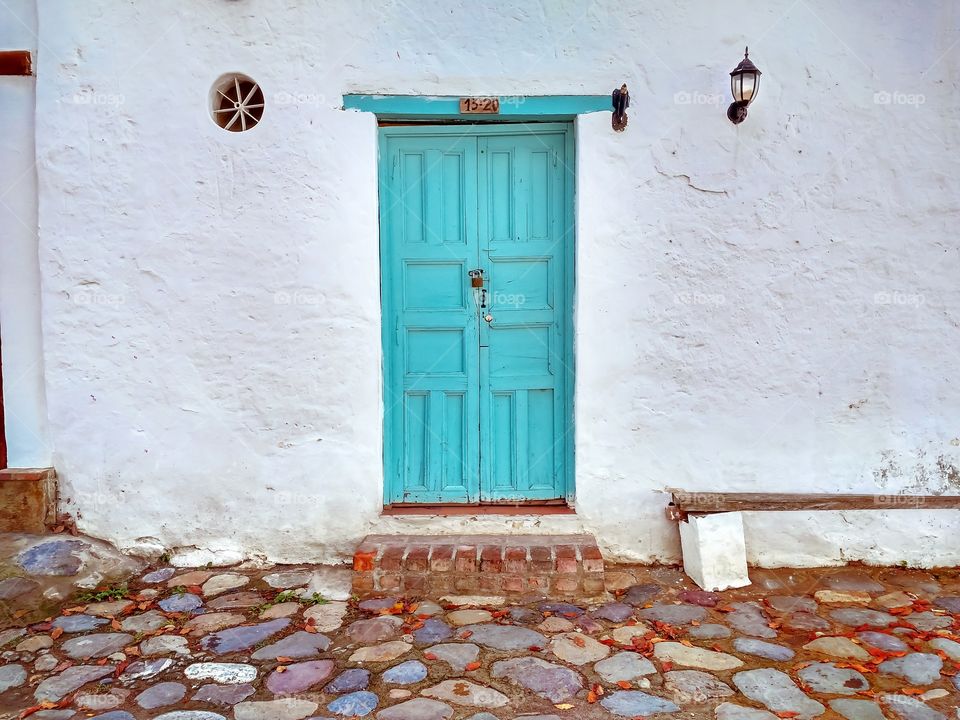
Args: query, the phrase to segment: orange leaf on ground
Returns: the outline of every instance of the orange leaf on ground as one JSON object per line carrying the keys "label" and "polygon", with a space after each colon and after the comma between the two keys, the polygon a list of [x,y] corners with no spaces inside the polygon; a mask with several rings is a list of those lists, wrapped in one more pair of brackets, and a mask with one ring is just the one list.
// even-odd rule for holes
{"label": "orange leaf on ground", "polygon": [[64,632],[64,629],[61,627],[56,627],[51,631],[50,637],[54,640],[58,639]]}
{"label": "orange leaf on ground", "polygon": [[468,671],[472,671],[476,670],[481,667],[481,663],[479,661],[475,661],[467,664],[464,668]]}
{"label": "orange leaf on ground", "polygon": [[616,683],[621,689],[628,690],[632,688],[632,684],[630,682],[623,680],[621,680]]}

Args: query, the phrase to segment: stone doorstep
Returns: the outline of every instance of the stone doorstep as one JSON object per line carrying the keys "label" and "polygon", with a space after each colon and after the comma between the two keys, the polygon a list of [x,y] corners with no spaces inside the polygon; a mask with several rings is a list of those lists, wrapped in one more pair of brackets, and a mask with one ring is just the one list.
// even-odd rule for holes
{"label": "stone doorstep", "polygon": [[57,487],[56,474],[53,468],[9,468],[0,470],[0,532],[19,532],[35,534],[43,534],[48,526],[54,524],[56,517]]}
{"label": "stone doorstep", "polygon": [[604,594],[604,562],[594,536],[586,534],[571,535],[451,535],[447,536],[373,535],[364,539],[354,552],[352,592],[360,596],[382,593],[399,593],[412,597],[437,597],[447,594],[480,595],[515,595],[532,592],[560,596],[592,597]]}

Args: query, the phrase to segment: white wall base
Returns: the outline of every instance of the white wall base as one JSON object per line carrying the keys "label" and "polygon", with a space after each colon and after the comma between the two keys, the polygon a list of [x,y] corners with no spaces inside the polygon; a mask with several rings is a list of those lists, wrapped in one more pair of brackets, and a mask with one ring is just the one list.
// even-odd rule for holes
{"label": "white wall base", "polygon": [[747,569],[745,540],[742,516],[738,511],[698,516],[690,515],[687,520],[679,523],[684,570],[703,590],[713,591],[750,585]]}

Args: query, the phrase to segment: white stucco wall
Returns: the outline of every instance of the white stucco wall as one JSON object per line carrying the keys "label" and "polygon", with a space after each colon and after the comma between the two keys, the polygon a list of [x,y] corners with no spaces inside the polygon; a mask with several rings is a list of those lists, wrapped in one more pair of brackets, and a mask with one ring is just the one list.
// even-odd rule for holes
{"label": "white stucco wall", "polygon": [[[47,431],[41,329],[41,301],[38,253],[37,181],[34,144],[35,78],[21,76],[1,76],[0,81],[0,337],[2,344],[4,427],[7,444],[8,467],[49,467],[52,450]],[[37,17],[34,0],[9,0],[0,9],[0,49],[37,51]]]}
{"label": "white stucco wall", "polygon": [[[186,547],[289,561],[341,559],[368,532],[445,529],[594,532],[610,556],[635,560],[677,560],[678,533],[662,516],[667,486],[698,490],[956,493],[960,484],[960,399],[956,390],[958,302],[957,45],[959,19],[954,3],[850,2],[489,2],[127,2],[40,0],[37,140],[44,344],[51,430],[64,499],[83,530],[130,547]],[[339,109],[343,93],[521,95],[606,93],[625,81],[633,93],[629,128],[615,135],[604,112],[578,120],[576,465],[577,515],[536,519],[432,520],[378,517],[382,498],[376,128],[373,116]],[[957,559],[910,530],[918,520],[909,510],[852,526],[841,514],[746,516],[750,559],[765,564],[895,560],[930,564]],[[258,80],[269,103],[261,126],[234,136],[212,125],[205,106],[212,82],[234,70]],[[764,76],[759,98],[739,128],[725,120],[729,74],[748,42]],[[924,523],[956,533],[956,514],[926,512]],[[877,521],[890,530],[891,546],[876,539]],[[817,538],[801,558],[796,545]]]}

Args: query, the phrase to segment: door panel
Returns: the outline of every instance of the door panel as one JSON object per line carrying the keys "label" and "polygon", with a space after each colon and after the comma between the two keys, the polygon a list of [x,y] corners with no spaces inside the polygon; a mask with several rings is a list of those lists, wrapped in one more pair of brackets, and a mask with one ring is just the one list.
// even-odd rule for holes
{"label": "door panel", "polygon": [[567,211],[567,188],[566,137],[564,133],[522,134],[481,137],[479,146],[481,258],[489,272],[491,323],[481,323],[481,351],[487,358],[488,371],[480,377],[482,498],[493,501],[551,499],[566,496],[567,419],[566,406],[568,363],[566,350],[568,306],[565,275],[572,224]]}
{"label": "door panel", "polygon": [[[572,289],[572,146],[567,125],[540,125],[534,131],[507,126],[445,127],[394,127],[381,129],[381,239],[385,397],[386,502],[455,502],[461,503],[555,499],[569,496],[571,406],[568,399],[572,376],[569,324]],[[467,273],[476,267],[485,270],[487,307],[478,309]]]}
{"label": "door panel", "polygon": [[475,431],[479,394],[477,333],[479,322],[473,300],[464,281],[469,270],[477,266],[476,219],[465,207],[476,194],[476,138],[404,136],[383,138],[381,174],[381,230],[382,240],[385,377],[385,462],[388,502],[476,502],[478,495],[478,437]]}

